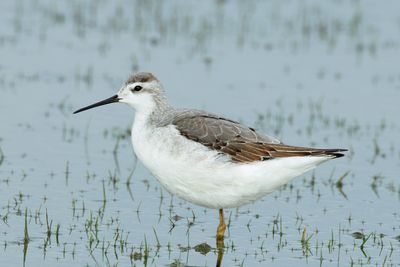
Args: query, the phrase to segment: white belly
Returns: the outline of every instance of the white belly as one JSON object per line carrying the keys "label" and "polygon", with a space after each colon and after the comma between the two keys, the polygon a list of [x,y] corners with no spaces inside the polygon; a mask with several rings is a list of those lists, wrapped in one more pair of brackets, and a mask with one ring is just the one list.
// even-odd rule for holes
{"label": "white belly", "polygon": [[228,162],[227,157],[219,156],[217,152],[209,149],[180,135],[176,129],[172,126],[150,129],[139,127],[132,127],[132,141],[135,152],[140,160],[169,192],[195,204],[211,208],[226,208],[237,207],[256,200],[273,191],[297,176],[315,167],[329,158],[323,157],[296,157],[277,159],[253,163],[241,164]]}

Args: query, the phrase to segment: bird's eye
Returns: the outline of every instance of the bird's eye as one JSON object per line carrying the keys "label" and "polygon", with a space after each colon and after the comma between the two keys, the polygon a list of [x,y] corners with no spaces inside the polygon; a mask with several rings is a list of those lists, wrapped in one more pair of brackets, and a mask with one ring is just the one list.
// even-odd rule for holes
{"label": "bird's eye", "polygon": [[136,85],[132,91],[138,91],[142,90],[142,86],[138,85],[137,86]]}

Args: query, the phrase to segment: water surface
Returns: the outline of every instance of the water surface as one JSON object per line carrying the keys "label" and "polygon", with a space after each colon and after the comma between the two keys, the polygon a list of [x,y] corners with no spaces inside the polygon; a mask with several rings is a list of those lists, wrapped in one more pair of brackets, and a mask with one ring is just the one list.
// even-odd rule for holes
{"label": "water surface", "polygon": [[19,1],[0,2],[0,120],[0,266],[190,266],[214,266],[217,259],[214,236],[218,220],[217,211],[202,208],[170,196],[139,162],[136,167],[128,132],[135,114],[125,105],[114,105],[72,116],[73,110],[114,94],[133,71],[152,71],[162,82],[172,103],[177,106],[205,109],[245,123],[294,145],[350,148],[349,156],[328,163],[253,204],[225,211],[229,223],[222,266],[396,266],[400,264],[400,216],[399,212],[400,186],[398,175],[400,166],[399,125],[400,73],[398,69],[400,46],[400,4],[396,1],[250,1],[170,2],[148,1]]}

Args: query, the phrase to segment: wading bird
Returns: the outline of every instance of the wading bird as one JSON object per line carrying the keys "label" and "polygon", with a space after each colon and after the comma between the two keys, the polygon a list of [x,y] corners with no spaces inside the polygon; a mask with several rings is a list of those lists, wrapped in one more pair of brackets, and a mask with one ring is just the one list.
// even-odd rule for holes
{"label": "wading bird", "polygon": [[295,177],[313,169],[320,164],[331,159],[342,157],[345,149],[320,149],[287,145],[272,137],[262,134],[251,128],[232,120],[200,110],[174,108],[168,102],[163,87],[156,77],[150,73],[141,72],[133,75],[129,78],[116,95],[104,100],[80,109],[73,113],[76,113],[103,105],[119,102],[127,104],[136,110],[135,117],[131,132],[131,137],[134,150],[139,159],[169,192],[185,200],[198,205],[219,210],[219,224],[216,237],[218,244],[223,245],[225,226],[223,209],[237,207],[255,201],[290,181]]}

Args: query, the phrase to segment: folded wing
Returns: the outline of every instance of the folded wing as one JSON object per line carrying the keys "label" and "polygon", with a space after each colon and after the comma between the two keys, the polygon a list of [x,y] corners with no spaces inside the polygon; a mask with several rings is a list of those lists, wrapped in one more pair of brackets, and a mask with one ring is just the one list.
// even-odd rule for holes
{"label": "folded wing", "polygon": [[276,158],[303,156],[323,156],[335,158],[343,156],[342,152],[347,151],[344,149],[319,149],[293,146],[289,146],[281,143],[278,139],[257,133],[254,129],[245,126],[237,122],[200,111],[190,111],[180,113],[174,118],[172,122],[183,136],[193,141],[200,143],[209,148],[216,150],[229,156],[233,162],[239,162],[246,163],[258,161],[270,160]]}

